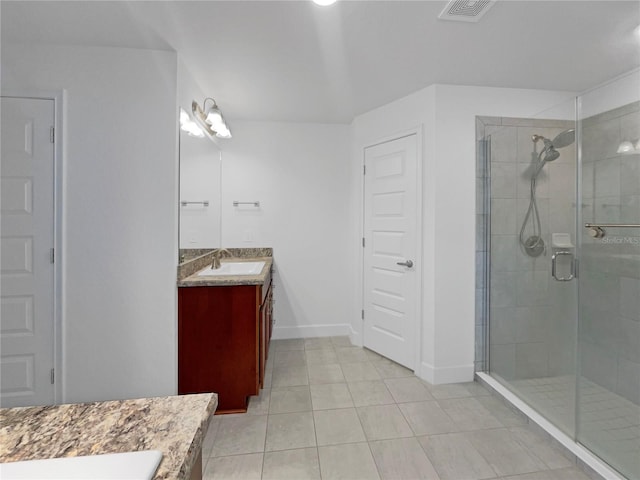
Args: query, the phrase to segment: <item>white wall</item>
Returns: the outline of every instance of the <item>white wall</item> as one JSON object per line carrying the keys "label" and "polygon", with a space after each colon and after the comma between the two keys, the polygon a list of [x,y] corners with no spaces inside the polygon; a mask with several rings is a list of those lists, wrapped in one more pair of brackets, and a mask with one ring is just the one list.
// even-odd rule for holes
{"label": "white wall", "polygon": [[580,118],[582,119],[638,101],[640,94],[640,69],[635,69],[615,78],[580,95],[581,105]]}
{"label": "white wall", "polygon": [[[274,338],[285,338],[336,335],[347,335],[350,320],[349,314],[354,294],[352,278],[355,274],[355,261],[348,246],[354,241],[350,224],[355,220],[350,214],[350,127],[346,125],[256,122],[229,122],[234,138],[224,142],[222,194],[223,216],[222,223],[223,247],[274,247],[275,281],[275,320]],[[250,206],[232,207],[232,201],[260,201],[260,209]]]}
{"label": "white wall", "polygon": [[[531,117],[575,96],[569,92],[438,85],[434,85],[358,117],[354,121],[354,169],[359,169],[362,161],[362,148],[375,140],[422,124],[424,129],[423,170],[423,303],[421,364],[415,369],[418,375],[433,383],[446,383],[471,380],[473,376],[474,346],[475,285],[475,119],[477,115],[490,116]],[[352,316],[353,339],[357,342],[362,329],[362,323],[358,316]],[[359,190],[357,201],[361,203],[361,190]],[[362,289],[360,281],[356,290]]]}
{"label": "white wall", "polygon": [[176,152],[177,129],[176,106],[176,54],[168,52],[112,48],[29,45],[2,44],[2,89],[28,91],[65,91],[63,155],[63,184],[62,254],[63,402],[73,402],[175,394],[177,388],[176,295]]}

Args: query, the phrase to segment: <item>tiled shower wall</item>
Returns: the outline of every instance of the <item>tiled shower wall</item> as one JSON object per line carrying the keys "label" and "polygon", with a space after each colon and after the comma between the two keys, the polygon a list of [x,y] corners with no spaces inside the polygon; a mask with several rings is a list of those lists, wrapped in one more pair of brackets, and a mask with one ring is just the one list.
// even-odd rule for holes
{"label": "tiled shower wall", "polygon": [[[583,247],[580,281],[580,315],[579,344],[582,376],[640,405],[640,228],[605,228],[606,236],[601,239],[592,239],[583,227]],[[619,155],[617,148],[622,140],[635,141],[640,138],[640,101],[582,120],[583,147],[582,151],[583,205],[582,223],[621,223],[640,224],[640,152]]]}
{"label": "tiled shower wall", "polygon": [[[490,158],[478,167],[477,252],[478,276],[477,295],[478,301],[477,332],[482,332],[485,327],[487,312],[491,319],[488,340],[478,335],[476,369],[486,367],[481,351],[488,345],[492,372],[507,380],[541,377],[575,372],[575,337],[576,333],[575,296],[576,282],[557,282],[551,279],[551,233],[569,233],[575,245],[575,193],[576,173],[574,145],[562,148],[560,158],[546,165],[538,178],[537,197],[546,252],[534,259],[525,254],[519,243],[519,232],[529,204],[531,168],[543,146],[541,141],[536,144],[532,143],[532,135],[537,134],[552,139],[559,133],[575,125],[570,121],[483,117],[478,119],[478,139],[490,142]],[[490,313],[483,310],[483,298],[486,293],[486,283],[490,284]],[[484,192],[489,189],[491,219],[487,216]],[[490,229],[490,247],[485,246],[483,239],[486,227]],[[533,233],[528,222],[525,237]]]}

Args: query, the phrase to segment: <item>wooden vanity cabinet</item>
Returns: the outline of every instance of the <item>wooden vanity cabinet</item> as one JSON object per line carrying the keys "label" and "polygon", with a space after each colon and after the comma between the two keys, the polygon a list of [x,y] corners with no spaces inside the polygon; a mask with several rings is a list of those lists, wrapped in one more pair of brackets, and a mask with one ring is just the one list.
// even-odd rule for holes
{"label": "wooden vanity cabinet", "polygon": [[249,395],[258,395],[263,383],[272,327],[272,284],[269,276],[263,285],[249,285],[182,287],[178,288],[178,394],[213,392],[218,393],[218,408],[216,413],[234,413],[247,411]]}

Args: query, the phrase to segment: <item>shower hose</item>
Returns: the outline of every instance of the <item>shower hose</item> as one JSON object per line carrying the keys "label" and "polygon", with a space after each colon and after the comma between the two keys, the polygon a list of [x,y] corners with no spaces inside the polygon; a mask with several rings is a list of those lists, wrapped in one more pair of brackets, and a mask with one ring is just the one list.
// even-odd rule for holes
{"label": "shower hose", "polygon": [[[544,249],[544,243],[542,239],[542,235],[540,217],[537,204],[536,195],[536,189],[537,177],[541,169],[536,169],[532,175],[530,185],[530,202],[520,230],[519,237],[520,243],[525,250],[533,251],[540,246]],[[528,245],[526,237],[524,238],[526,226],[532,216],[532,221],[533,235],[528,238],[534,242]],[[540,163],[543,150],[538,156],[538,165]]]}

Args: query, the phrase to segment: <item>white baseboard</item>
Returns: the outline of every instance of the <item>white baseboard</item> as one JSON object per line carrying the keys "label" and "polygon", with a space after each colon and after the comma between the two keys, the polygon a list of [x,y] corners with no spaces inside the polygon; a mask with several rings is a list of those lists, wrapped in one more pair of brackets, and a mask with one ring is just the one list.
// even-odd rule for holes
{"label": "white baseboard", "polygon": [[474,364],[448,367],[433,367],[432,365],[422,362],[417,372],[415,372],[418,377],[433,385],[455,383],[471,382],[474,378]]}
{"label": "white baseboard", "polygon": [[349,335],[352,345],[362,347],[363,345],[363,338],[360,332],[358,332],[354,330],[352,325],[349,325],[350,332]]}
{"label": "white baseboard", "polygon": [[351,328],[349,324],[332,324],[330,325],[313,325],[291,326],[275,326],[272,338],[277,339],[307,338],[318,337],[341,336],[346,336],[351,334]]}
{"label": "white baseboard", "polygon": [[417,376],[423,380],[431,384],[434,384],[434,377],[435,379],[434,369],[432,365],[422,362],[414,373]]}

